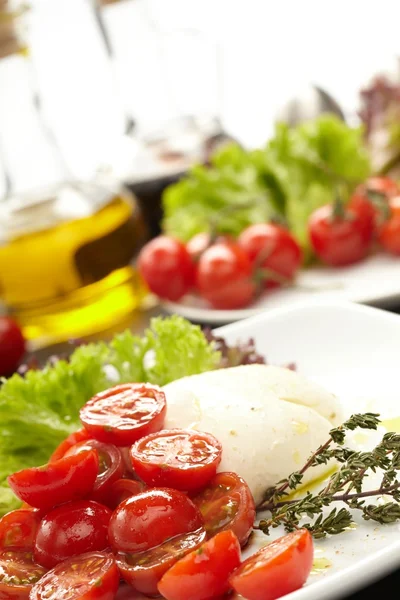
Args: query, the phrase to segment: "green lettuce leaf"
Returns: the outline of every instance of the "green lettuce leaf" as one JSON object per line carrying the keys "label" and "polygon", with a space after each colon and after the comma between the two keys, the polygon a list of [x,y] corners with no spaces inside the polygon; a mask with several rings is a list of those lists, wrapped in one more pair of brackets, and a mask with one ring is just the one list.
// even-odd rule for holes
{"label": "green lettuce leaf", "polygon": [[214,343],[209,343],[200,327],[192,324],[177,315],[167,318],[154,318],[142,337],[135,336],[129,331],[119,334],[108,344],[102,342],[80,346],[72,354],[69,361],[61,360],[52,366],[48,365],[41,370],[28,372],[24,378],[16,374],[4,382],[0,390],[0,515],[18,506],[18,501],[7,486],[6,478],[10,473],[31,466],[36,466],[46,463],[50,455],[61,441],[71,432],[81,427],[79,419],[79,408],[93,395],[118,383],[133,381],[150,382],[161,386],[180,377],[212,370],[219,366],[220,354],[215,349]]}

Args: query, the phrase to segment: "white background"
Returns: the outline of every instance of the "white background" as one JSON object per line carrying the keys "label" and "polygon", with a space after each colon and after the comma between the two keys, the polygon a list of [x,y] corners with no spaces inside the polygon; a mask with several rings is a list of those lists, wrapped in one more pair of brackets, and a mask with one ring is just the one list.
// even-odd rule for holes
{"label": "white background", "polygon": [[[396,0],[336,0],[332,2],[316,0],[128,0],[104,8],[103,13],[117,57],[115,65],[109,65],[91,10],[91,0],[32,0],[33,9],[30,21],[30,40],[37,78],[43,98],[46,117],[57,137],[70,169],[78,176],[90,176],[98,166],[131,161],[130,146],[123,140],[124,112],[132,115],[143,128],[151,127],[179,113],[218,112],[227,130],[249,146],[261,145],[271,133],[275,114],[282,102],[314,81],[331,92],[348,113],[355,110],[360,87],[379,71],[394,71],[397,66],[395,56],[400,54],[400,2]],[[29,109],[28,79],[11,60],[0,62],[0,133],[8,154],[14,176],[31,186],[43,177],[43,164],[49,164],[46,176],[50,179],[57,176],[56,165],[44,146],[39,144],[30,118],[21,118]]]}

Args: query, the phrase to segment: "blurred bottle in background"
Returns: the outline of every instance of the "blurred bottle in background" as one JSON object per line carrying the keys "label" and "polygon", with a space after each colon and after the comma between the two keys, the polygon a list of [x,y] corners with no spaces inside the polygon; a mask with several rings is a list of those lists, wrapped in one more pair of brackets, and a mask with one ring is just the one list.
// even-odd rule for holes
{"label": "blurred bottle in background", "polygon": [[123,187],[98,176],[86,181],[77,180],[70,170],[44,117],[26,42],[19,32],[24,31],[25,10],[22,4],[0,1],[0,175],[3,179],[0,207],[0,296],[8,311],[18,319],[27,338],[40,343],[55,342],[100,331],[123,319],[141,304],[145,291],[132,265],[135,254],[146,239],[146,229],[134,195]]}

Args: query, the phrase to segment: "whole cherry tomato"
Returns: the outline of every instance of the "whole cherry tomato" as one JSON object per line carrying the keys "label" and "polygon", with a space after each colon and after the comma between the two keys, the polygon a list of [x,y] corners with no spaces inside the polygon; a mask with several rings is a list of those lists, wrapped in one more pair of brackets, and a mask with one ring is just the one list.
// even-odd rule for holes
{"label": "whole cherry tomato", "polygon": [[172,301],[178,301],[188,292],[194,283],[195,271],[194,265],[188,252],[184,244],[176,239],[163,235],[152,240],[145,245],[139,255],[137,264],[139,272],[147,284],[150,290],[161,298]]}
{"label": "whole cherry tomato", "polygon": [[211,238],[210,233],[202,232],[197,234],[186,243],[186,248],[193,262],[196,263],[204,252],[211,244]]}
{"label": "whole cherry tomato", "polygon": [[396,182],[388,177],[370,177],[365,184],[358,186],[351,198],[347,206],[348,209],[355,212],[360,219],[365,222],[367,227],[372,227],[375,233],[384,219],[387,218],[389,200],[394,197],[400,194],[400,188]]}
{"label": "whole cherry tomato", "polygon": [[106,497],[104,500],[104,504],[113,509],[117,508],[123,501],[135,495],[145,491],[145,484],[142,482],[130,479],[121,478],[111,484]]}
{"label": "whole cherry tomato", "polygon": [[127,383],[116,386],[96,395],[84,405],[80,411],[80,417],[84,426],[94,438],[105,443],[114,444],[118,446],[129,446],[140,438],[162,428],[166,412],[166,401],[164,392],[157,386],[147,384]]}
{"label": "whole cherry tomato", "polygon": [[389,209],[390,217],[379,227],[378,236],[379,241],[385,250],[394,255],[400,255],[400,195],[389,200]]}
{"label": "whole cherry tomato", "polygon": [[5,316],[0,316],[0,376],[7,376],[13,373],[17,368],[25,352],[26,346],[22,332],[19,326],[12,318]]}
{"label": "whole cherry tomato", "polygon": [[216,309],[234,309],[246,306],[254,299],[256,289],[251,262],[242,248],[236,243],[229,241],[216,242],[201,255],[197,265],[197,271],[196,284],[200,294]]}
{"label": "whole cherry tomato", "polygon": [[313,543],[311,533],[306,529],[299,529],[272,542],[248,558],[231,576],[229,580],[231,585],[236,592],[248,600],[275,600],[302,587],[311,571],[313,560]]}
{"label": "whole cherry tomato", "polygon": [[60,504],[85,497],[92,491],[98,473],[99,463],[97,453],[93,450],[88,450],[77,455],[62,458],[52,463],[39,467],[28,468],[17,472],[9,476],[7,480],[14,493],[23,501],[36,508],[48,509]]}
{"label": "whole cherry tomato", "polygon": [[255,267],[267,271],[263,280],[265,287],[275,287],[281,283],[290,282],[294,277],[302,262],[302,252],[300,246],[288,230],[278,225],[270,223],[262,223],[251,225],[242,232],[238,239],[238,243],[244,250]]}
{"label": "whole cherry tomato", "polygon": [[163,430],[140,439],[131,447],[131,459],[136,472],[143,481],[149,486],[171,487],[175,489],[186,491],[198,490],[205,486],[214,475],[221,460],[222,446],[215,437],[210,434],[193,430],[174,429],[172,430]]}
{"label": "whole cherry tomato", "polygon": [[349,209],[344,209],[342,216],[335,215],[335,210],[333,205],[325,205],[314,212],[310,217],[308,226],[310,239],[314,250],[317,256],[325,263],[334,266],[343,266],[352,264],[361,260],[367,255],[373,236],[373,228],[371,224],[359,218],[355,212]]}
{"label": "whole cherry tomato", "polygon": [[212,598],[220,598],[231,589],[228,579],[232,572],[240,566],[240,546],[235,534],[228,530],[219,533],[198,548],[176,562],[164,575],[158,585],[158,590],[166,600],[208,600]]}
{"label": "whole cherry tomato", "polygon": [[105,550],[109,546],[108,539],[108,526],[112,512],[105,506],[93,501],[83,500],[64,504],[48,512],[43,518],[39,526],[36,537],[34,551],[35,560],[40,564],[48,568],[52,568],[57,564],[72,556],[88,552]]}
{"label": "whole cherry tomato", "polygon": [[90,552],[69,559],[57,565],[37,582],[33,587],[29,596],[29,600],[59,600],[68,598],[68,600],[114,600],[117,593],[120,577],[114,558],[110,553]]}
{"label": "whole cherry tomato", "polygon": [[249,488],[243,479],[234,473],[224,472],[217,474],[207,485],[204,489],[192,498],[193,501],[200,511],[204,520],[204,526],[209,538],[222,531],[230,529],[234,532],[242,547],[246,544],[253,529],[256,512],[254,500]]}

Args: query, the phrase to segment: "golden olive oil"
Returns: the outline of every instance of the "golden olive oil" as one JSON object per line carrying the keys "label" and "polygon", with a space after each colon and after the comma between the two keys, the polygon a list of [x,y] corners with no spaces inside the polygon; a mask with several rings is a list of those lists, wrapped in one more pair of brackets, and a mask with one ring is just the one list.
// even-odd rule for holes
{"label": "golden olive oil", "polygon": [[145,239],[145,228],[137,207],[130,195],[100,193],[101,197],[90,198],[80,189],[67,189],[37,200],[11,203],[0,215],[2,223],[0,254],[0,292],[2,300],[19,321],[27,338],[54,342],[97,332],[114,325],[138,307],[145,294],[145,289],[132,265],[133,258]]}

